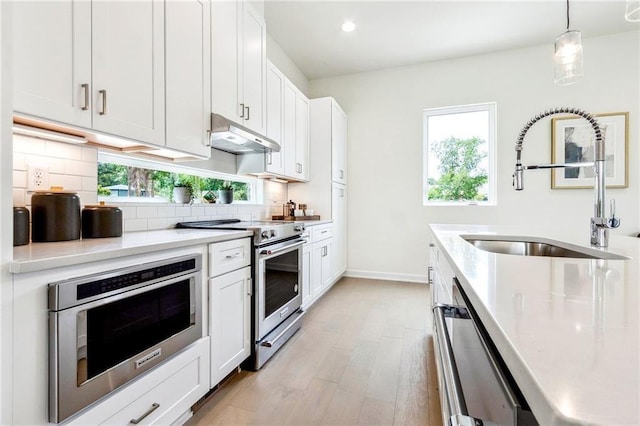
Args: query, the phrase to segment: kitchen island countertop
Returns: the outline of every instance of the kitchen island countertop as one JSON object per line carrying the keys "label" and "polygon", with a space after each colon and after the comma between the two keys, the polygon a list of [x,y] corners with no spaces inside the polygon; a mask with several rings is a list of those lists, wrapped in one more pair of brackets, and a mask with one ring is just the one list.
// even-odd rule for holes
{"label": "kitchen island countertop", "polygon": [[640,299],[640,239],[611,234],[609,248],[603,250],[626,256],[630,260],[599,260],[496,254],[478,249],[461,238],[461,234],[489,234],[542,237],[588,247],[588,229],[549,234],[543,230],[537,232],[521,227],[458,225],[430,225],[437,243],[471,302],[540,424],[593,424],[612,425],[640,424],[640,329],[639,325]]}
{"label": "kitchen island countertop", "polygon": [[102,260],[109,258],[115,258],[170,249],[229,240],[253,236],[253,231],[224,230],[175,229],[166,229],[162,230],[144,231],[123,233],[121,237],[76,240],[59,242],[33,243],[27,245],[14,247],[13,254],[13,260],[10,264],[9,269],[11,273],[24,273]]}

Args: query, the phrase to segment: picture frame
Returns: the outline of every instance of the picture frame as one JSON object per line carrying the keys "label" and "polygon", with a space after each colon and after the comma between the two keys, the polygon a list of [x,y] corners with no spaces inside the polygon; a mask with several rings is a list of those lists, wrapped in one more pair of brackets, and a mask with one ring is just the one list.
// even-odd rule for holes
{"label": "picture frame", "polygon": [[[628,112],[615,112],[613,113],[594,114],[602,130],[603,137],[605,141],[605,155],[606,159],[605,174],[606,188],[628,188],[628,132]],[[594,160],[594,149],[595,137],[591,125],[581,117],[571,116],[552,118],[552,163],[590,162]],[[593,168],[583,168],[564,168],[552,169],[551,178],[551,189],[575,189],[594,188],[594,173]]]}

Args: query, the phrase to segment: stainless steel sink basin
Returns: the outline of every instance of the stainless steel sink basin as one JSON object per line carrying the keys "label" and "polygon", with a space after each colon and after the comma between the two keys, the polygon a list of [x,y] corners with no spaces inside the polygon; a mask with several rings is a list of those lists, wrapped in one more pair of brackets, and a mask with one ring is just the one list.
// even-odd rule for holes
{"label": "stainless steel sink basin", "polygon": [[626,260],[626,257],[596,249],[577,246],[570,244],[541,238],[488,235],[461,235],[462,238],[479,249],[494,253],[527,256],[539,256],[573,258],[599,259],[616,260]]}

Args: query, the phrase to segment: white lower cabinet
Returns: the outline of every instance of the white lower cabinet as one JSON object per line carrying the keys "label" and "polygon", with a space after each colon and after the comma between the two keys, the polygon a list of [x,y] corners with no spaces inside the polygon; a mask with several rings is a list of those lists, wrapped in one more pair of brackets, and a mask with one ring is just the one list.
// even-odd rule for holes
{"label": "white lower cabinet", "polygon": [[303,292],[302,296],[303,300],[303,308],[308,308],[333,285],[336,280],[334,274],[333,262],[334,254],[332,231],[332,224],[309,226],[310,242],[303,246]]}
{"label": "white lower cabinet", "polygon": [[151,371],[86,412],[72,420],[68,425],[106,424],[111,425],[146,424],[171,424],[179,420],[210,388],[209,377],[209,337],[204,337],[185,350],[166,362],[162,367]]}
{"label": "white lower cabinet", "polygon": [[211,303],[210,308],[211,352],[212,356],[211,375],[211,382],[212,386],[216,385],[250,355],[251,351],[250,341],[251,331],[251,268],[247,266],[243,268],[209,280],[210,299]]}
{"label": "white lower cabinet", "polygon": [[211,340],[211,387],[215,386],[251,355],[251,301],[252,295],[251,266],[251,242],[249,238],[209,244],[209,302],[210,321],[209,325]]}

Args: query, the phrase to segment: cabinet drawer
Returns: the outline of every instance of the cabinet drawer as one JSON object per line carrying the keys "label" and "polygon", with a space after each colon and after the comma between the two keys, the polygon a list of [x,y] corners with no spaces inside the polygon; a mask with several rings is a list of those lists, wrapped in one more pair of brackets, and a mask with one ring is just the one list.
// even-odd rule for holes
{"label": "cabinet drawer", "polygon": [[311,235],[313,243],[327,239],[332,237],[332,224],[324,225],[313,226],[311,229]]}
{"label": "cabinet drawer", "polygon": [[224,242],[209,244],[209,274],[213,277],[250,265],[251,261],[251,242],[249,237],[243,239],[233,240]]}
{"label": "cabinet drawer", "polygon": [[140,425],[159,424],[170,424],[174,422],[190,409],[193,404],[209,391],[210,367],[209,336],[200,340],[181,353],[151,371],[120,391],[116,391],[113,395],[72,420],[67,425],[105,424],[110,425],[130,425],[132,420],[138,419]]}

